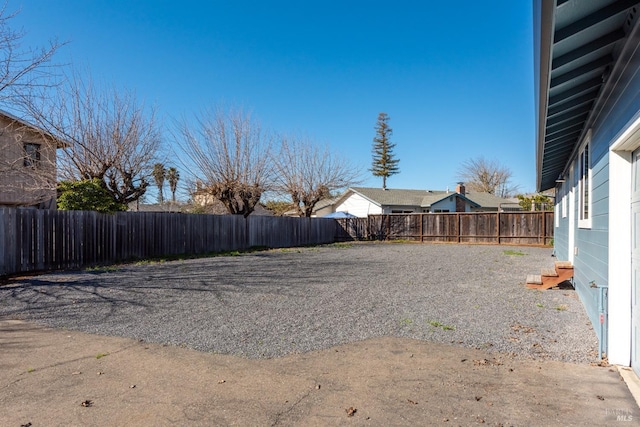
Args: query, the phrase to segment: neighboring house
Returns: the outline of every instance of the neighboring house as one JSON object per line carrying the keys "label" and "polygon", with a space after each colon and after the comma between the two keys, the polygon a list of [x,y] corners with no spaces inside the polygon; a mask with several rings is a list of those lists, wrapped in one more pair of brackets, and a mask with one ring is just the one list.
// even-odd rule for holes
{"label": "neighboring house", "polygon": [[[633,367],[640,374],[640,48],[640,9],[635,1],[585,0],[551,1],[536,0],[534,4],[534,26],[537,132],[537,191],[556,188],[554,247],[557,259],[571,261],[574,266],[574,284],[610,362]],[[608,297],[602,301],[602,314],[599,299],[604,287],[608,287]]]}
{"label": "neighboring house", "polygon": [[[216,198],[199,184],[198,184],[195,191],[191,195],[192,197],[193,205],[199,207],[198,212],[201,213],[221,215],[227,215],[228,211],[224,204]],[[265,208],[259,203],[255,205],[254,210],[250,215],[261,216],[273,216],[273,212]]]}
{"label": "neighboring house", "polygon": [[394,189],[371,188],[355,187],[350,188],[333,203],[333,212],[346,212],[361,217],[366,217],[373,214],[413,213],[473,212],[480,211],[499,211],[501,203],[514,202],[510,199],[504,199],[487,193],[471,192],[466,192],[465,186],[459,184],[455,192],[445,191]]}
{"label": "neighboring house", "polygon": [[56,209],[56,149],[65,147],[64,143],[54,138],[44,131],[0,109],[0,206],[18,206]]}

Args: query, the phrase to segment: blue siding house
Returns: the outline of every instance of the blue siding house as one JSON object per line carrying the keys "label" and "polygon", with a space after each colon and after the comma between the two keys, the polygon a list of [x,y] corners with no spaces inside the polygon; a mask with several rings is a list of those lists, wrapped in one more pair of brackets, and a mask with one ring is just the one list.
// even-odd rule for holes
{"label": "blue siding house", "polygon": [[537,136],[536,162],[538,191],[556,188],[555,223],[555,252],[559,260],[568,260],[574,264],[574,284],[611,363],[630,366],[640,374],[640,195],[640,27],[639,23],[640,5],[637,0],[534,0],[534,12]]}

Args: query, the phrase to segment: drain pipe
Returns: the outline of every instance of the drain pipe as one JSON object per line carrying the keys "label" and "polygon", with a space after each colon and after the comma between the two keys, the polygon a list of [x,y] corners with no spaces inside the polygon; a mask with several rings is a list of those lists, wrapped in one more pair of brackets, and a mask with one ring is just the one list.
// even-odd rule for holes
{"label": "drain pipe", "polygon": [[599,322],[600,334],[598,356],[601,361],[604,351],[605,344],[608,324],[608,309],[607,311],[608,303],[608,286],[597,285],[594,280],[590,282],[590,288],[598,288],[598,304]]}

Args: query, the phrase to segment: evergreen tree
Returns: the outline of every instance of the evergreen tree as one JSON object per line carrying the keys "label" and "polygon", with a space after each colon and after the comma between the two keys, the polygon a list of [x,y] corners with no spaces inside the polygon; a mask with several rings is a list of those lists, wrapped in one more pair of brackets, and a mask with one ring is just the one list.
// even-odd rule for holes
{"label": "evergreen tree", "polygon": [[163,189],[166,172],[165,166],[161,163],[156,163],[153,168],[152,175],[155,181],[158,188],[158,201],[161,205],[164,202]]}
{"label": "evergreen tree", "polygon": [[389,140],[393,130],[388,126],[389,116],[382,111],[378,116],[377,122],[375,127],[376,135],[373,140],[373,147],[372,151],[373,155],[372,167],[370,170],[374,176],[383,177],[383,189],[386,189],[386,180],[387,178],[400,172],[398,165],[399,159],[394,158],[393,149],[396,145]]}
{"label": "evergreen tree", "polygon": [[168,181],[172,195],[172,200],[175,204],[176,200],[175,193],[176,193],[178,181],[179,181],[180,175],[176,168],[175,167],[171,167],[167,170],[166,177]]}

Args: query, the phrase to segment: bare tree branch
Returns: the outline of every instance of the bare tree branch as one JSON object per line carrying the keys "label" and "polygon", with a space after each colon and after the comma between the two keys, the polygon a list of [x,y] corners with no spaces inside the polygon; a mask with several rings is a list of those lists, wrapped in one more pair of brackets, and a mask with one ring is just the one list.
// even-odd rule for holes
{"label": "bare tree branch", "polygon": [[56,96],[45,99],[42,104],[29,103],[29,113],[40,127],[68,143],[59,159],[60,173],[63,179],[72,181],[96,178],[100,179],[115,201],[126,205],[137,200],[144,195],[149,182],[155,159],[161,144],[161,131],[154,108],[146,109],[143,103],[139,102],[133,93],[112,88],[108,89],[96,86],[90,78],[84,80],[76,73],[66,80],[66,84],[57,88]]}
{"label": "bare tree branch", "polygon": [[512,185],[510,181],[512,176],[511,170],[507,167],[502,165],[496,160],[488,160],[481,156],[475,159],[469,159],[463,162],[458,172],[458,179],[464,183],[468,189],[479,192],[484,192],[501,197],[512,197],[518,190],[518,185]]}
{"label": "bare tree branch", "polygon": [[263,131],[250,115],[234,108],[228,111],[219,109],[209,110],[196,117],[196,125],[188,124],[185,120],[177,124],[177,138],[184,154],[192,164],[192,173],[201,184],[199,191],[206,192],[223,203],[230,214],[240,214],[246,217],[252,213],[263,192],[272,186],[273,172],[270,162],[270,155],[272,140],[271,136]]}
{"label": "bare tree branch", "polygon": [[276,189],[280,192],[289,195],[300,217],[310,217],[316,204],[322,199],[330,197],[331,193],[345,188],[360,182],[360,172],[345,159],[331,153],[328,147],[321,148],[309,139],[295,136],[282,136],[279,154],[273,161],[278,174]]}
{"label": "bare tree branch", "polygon": [[17,31],[11,28],[12,19],[16,17],[19,12],[8,12],[6,1],[0,10],[0,105],[13,109],[19,109],[24,99],[38,94],[40,90],[56,86],[59,66],[50,62],[58,49],[65,44],[54,39],[50,41],[46,47],[36,49],[24,48],[21,45],[25,32],[21,30]]}

